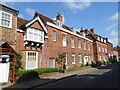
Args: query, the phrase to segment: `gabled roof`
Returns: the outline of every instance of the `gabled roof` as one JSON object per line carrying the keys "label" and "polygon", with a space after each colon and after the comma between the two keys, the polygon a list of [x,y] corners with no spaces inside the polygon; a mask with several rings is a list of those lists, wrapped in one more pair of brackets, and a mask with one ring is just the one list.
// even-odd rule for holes
{"label": "gabled roof", "polygon": [[22,26],[29,22],[29,21],[26,20],[21,18],[17,17],[17,29],[21,29]]}
{"label": "gabled roof", "polygon": [[[34,18],[37,16],[39,16],[45,25],[46,25],[46,22],[50,22],[55,24],[54,21],[55,20],[50,19],[50,18],[43,15],[37,12],[34,14]],[[71,28],[65,25],[61,26],[65,29],[69,30],[70,32],[71,30]]]}
{"label": "gabled roof", "polygon": [[[2,42],[0,45],[0,51],[3,51],[1,52],[0,53],[5,54],[17,54],[15,50],[6,42]],[[5,52],[2,50],[7,50]]]}

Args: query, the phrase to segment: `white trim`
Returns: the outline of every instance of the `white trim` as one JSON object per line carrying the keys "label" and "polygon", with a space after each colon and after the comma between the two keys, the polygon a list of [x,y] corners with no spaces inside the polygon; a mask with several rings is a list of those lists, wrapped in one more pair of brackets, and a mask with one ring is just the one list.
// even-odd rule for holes
{"label": "white trim", "polygon": [[52,23],[48,22],[47,21],[47,25],[51,26],[60,30],[71,34],[76,36],[87,40],[91,42],[93,42],[93,41],[85,37],[79,35],[68,30],[58,26]]}
{"label": "white trim", "polygon": [[[7,27],[5,28],[10,28],[11,30],[12,26],[12,14],[4,11],[0,10],[0,26]],[[10,25],[8,26],[1,25],[2,13],[2,12],[6,14],[10,15]]]}
{"label": "white trim", "polygon": [[46,33],[48,33],[47,29],[46,28],[39,17],[38,15],[37,17],[32,20],[33,21],[28,22],[25,26],[27,27],[31,24],[35,22],[37,19],[39,21]]}
{"label": "white trim", "polygon": [[82,63],[82,54],[79,54],[79,63]]}
{"label": "white trim", "polygon": [[17,32],[22,32],[20,33],[24,32],[22,33],[26,32],[20,29],[17,29]]}
{"label": "white trim", "polygon": [[75,64],[75,54],[73,52],[71,56],[74,56],[74,62],[71,63],[74,64]]}
{"label": "white trim", "polygon": [[[26,70],[38,68],[38,52],[36,51],[26,51]],[[37,56],[36,61],[36,67],[34,68],[27,68],[28,62],[28,52],[35,52],[36,54],[36,58]]]}

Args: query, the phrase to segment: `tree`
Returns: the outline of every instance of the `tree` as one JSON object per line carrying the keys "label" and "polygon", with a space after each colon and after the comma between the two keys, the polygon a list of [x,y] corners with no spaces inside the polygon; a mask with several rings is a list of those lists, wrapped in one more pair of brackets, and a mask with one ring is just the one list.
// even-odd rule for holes
{"label": "tree", "polygon": [[62,69],[66,69],[64,58],[66,57],[65,53],[59,53],[57,59],[56,57],[56,61],[57,61],[61,64],[62,68]]}

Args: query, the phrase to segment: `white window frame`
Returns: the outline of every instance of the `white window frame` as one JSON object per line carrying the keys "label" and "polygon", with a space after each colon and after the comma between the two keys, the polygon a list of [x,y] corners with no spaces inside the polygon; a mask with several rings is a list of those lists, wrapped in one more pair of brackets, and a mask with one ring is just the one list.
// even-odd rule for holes
{"label": "white window frame", "polygon": [[65,65],[67,65],[67,53],[63,53],[66,55],[66,59],[65,57],[66,60]]}
{"label": "white window frame", "polygon": [[90,43],[88,43],[88,51],[90,51],[91,50]]}
{"label": "white window frame", "polygon": [[[26,51],[26,70],[38,68],[38,52],[36,51]],[[36,67],[34,68],[27,68],[28,62],[28,54],[29,52],[36,53]]]}
{"label": "white window frame", "polygon": [[78,48],[81,48],[81,41],[82,40],[78,39]]}
{"label": "white window frame", "polygon": [[103,38],[101,38],[101,42],[103,42]]}
{"label": "white window frame", "polygon": [[99,53],[101,51],[101,47],[99,47]]}
{"label": "white window frame", "polygon": [[82,54],[79,54],[79,63],[82,63]]}
{"label": "white window frame", "polygon": [[97,37],[98,41],[100,41],[100,37]]}
{"label": "white window frame", "polygon": [[62,44],[63,46],[67,46],[67,37],[64,33],[62,36]]}
{"label": "white window frame", "polygon": [[72,36],[71,39],[71,48],[75,48],[75,40]]}
{"label": "white window frame", "polygon": [[53,67],[48,66],[51,68],[55,68],[55,58],[48,58],[50,59],[48,60],[53,59],[54,63],[53,61],[54,65]]}
{"label": "white window frame", "polygon": [[87,48],[86,45],[87,47],[85,40],[84,43],[84,50],[87,50]]}
{"label": "white window frame", "polygon": [[73,52],[71,56],[74,57],[74,63],[72,60],[72,64],[75,64],[75,54]]}
{"label": "white window frame", "polygon": [[[0,11],[0,26],[7,27],[8,28],[12,28],[12,14],[9,13],[4,11]],[[4,14],[10,15],[10,24],[11,25],[7,26],[1,24],[2,20],[2,13],[6,13]]]}
{"label": "white window frame", "polygon": [[[44,31],[42,31],[38,29],[28,27],[27,29],[27,33],[26,31],[24,39],[27,40],[37,42],[44,43]],[[33,36],[32,37],[30,40],[29,33],[31,32]],[[36,33],[37,34],[39,35],[37,37],[39,38],[34,38]],[[37,30],[37,32],[34,31]]]}
{"label": "white window frame", "polygon": [[52,41],[56,42],[56,40],[57,32],[53,30],[52,31]]}
{"label": "white window frame", "polygon": [[104,52],[104,48],[102,48],[102,52]]}
{"label": "white window frame", "polygon": [[104,43],[106,43],[106,40],[104,38]]}

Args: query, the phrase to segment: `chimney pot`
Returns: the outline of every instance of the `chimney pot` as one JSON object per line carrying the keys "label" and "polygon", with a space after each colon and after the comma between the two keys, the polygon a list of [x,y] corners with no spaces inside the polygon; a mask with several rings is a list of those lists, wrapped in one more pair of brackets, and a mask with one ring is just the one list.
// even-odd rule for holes
{"label": "chimney pot", "polygon": [[94,29],[93,28],[89,30],[92,31],[90,32],[94,33]]}

